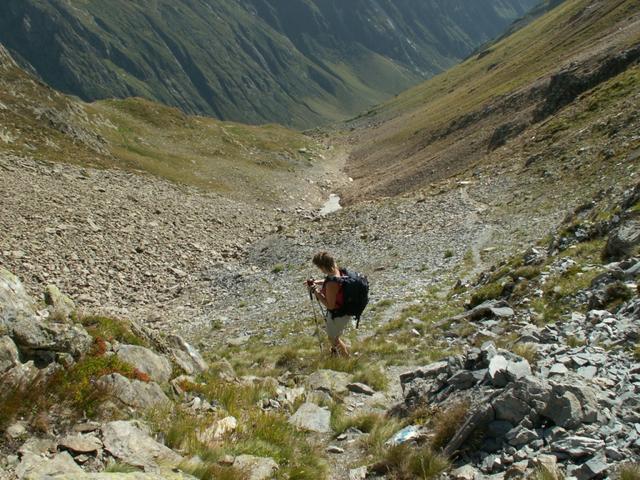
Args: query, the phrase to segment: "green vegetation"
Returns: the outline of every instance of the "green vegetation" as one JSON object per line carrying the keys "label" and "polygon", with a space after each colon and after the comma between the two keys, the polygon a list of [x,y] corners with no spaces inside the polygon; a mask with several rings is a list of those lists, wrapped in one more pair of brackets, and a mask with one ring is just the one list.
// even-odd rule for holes
{"label": "green vegetation", "polygon": [[640,464],[636,463],[627,463],[620,467],[615,478],[619,480],[640,480]]}
{"label": "green vegetation", "polygon": [[450,464],[446,457],[434,452],[430,447],[422,447],[417,450],[405,445],[400,445],[387,450],[383,460],[377,469],[382,472],[389,473],[396,479],[401,480],[408,480],[415,479],[428,480],[436,478],[448,469]]}
{"label": "green vegetation", "polygon": [[102,316],[80,316],[78,320],[85,328],[90,335],[95,339],[111,342],[116,341],[126,344],[148,346],[141,338],[134,334],[130,323],[126,320]]}
{"label": "green vegetation", "polygon": [[[170,407],[149,412],[148,419],[155,429],[163,434],[169,447],[202,457],[206,464],[191,470],[200,478],[243,478],[232,476],[239,474],[231,469],[216,464],[226,454],[234,455],[247,454],[271,457],[281,466],[277,478],[299,478],[303,479],[322,478],[326,469],[322,454],[305,440],[305,435],[287,422],[287,416],[281,413],[263,411],[258,405],[258,400],[275,397],[275,386],[269,383],[246,385],[221,381],[217,376],[209,372],[203,376],[194,384],[184,383],[183,388],[204,398],[220,402],[225,412],[194,416],[190,411],[179,408]],[[238,428],[228,440],[224,439],[213,444],[202,443],[204,439],[200,434],[215,422],[228,414],[238,419]]]}

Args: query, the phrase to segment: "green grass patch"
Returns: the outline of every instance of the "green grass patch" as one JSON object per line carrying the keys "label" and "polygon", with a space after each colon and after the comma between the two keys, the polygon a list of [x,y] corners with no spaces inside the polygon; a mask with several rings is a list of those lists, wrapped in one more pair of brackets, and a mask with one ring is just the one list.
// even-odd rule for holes
{"label": "green grass patch", "polygon": [[389,448],[385,453],[383,460],[378,464],[376,469],[381,473],[385,473],[398,480],[411,480],[415,479],[426,480],[437,478],[451,466],[447,458],[432,450],[429,446],[424,446],[417,448],[413,448],[408,445],[400,445]]}
{"label": "green grass patch", "polygon": [[94,339],[99,339],[110,342],[117,341],[121,343],[135,345],[148,346],[146,342],[134,334],[130,323],[126,320],[103,316],[99,316],[89,315],[78,318],[80,322]]}

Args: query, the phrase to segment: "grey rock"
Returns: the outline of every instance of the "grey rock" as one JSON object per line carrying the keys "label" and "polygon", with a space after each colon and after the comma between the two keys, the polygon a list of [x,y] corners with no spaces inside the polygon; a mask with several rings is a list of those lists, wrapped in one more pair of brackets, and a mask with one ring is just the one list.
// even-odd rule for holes
{"label": "grey rock", "polygon": [[577,373],[586,379],[589,380],[593,379],[596,376],[597,372],[597,367],[590,365],[588,366],[582,367],[578,369],[577,368]]}
{"label": "grey rock", "polygon": [[355,469],[351,469],[349,472],[349,476],[348,480],[365,480],[368,472],[367,467],[360,467]]}
{"label": "grey rock", "polygon": [[0,337],[0,375],[16,365],[19,361],[19,353],[14,341],[7,335]]}
{"label": "grey rock", "polygon": [[347,385],[347,389],[352,392],[355,393],[367,395],[371,396],[375,394],[375,390],[372,389],[372,388],[365,384],[361,383],[351,383]]}
{"label": "grey rock", "polygon": [[152,380],[162,383],[170,381],[172,370],[171,363],[164,357],[144,347],[135,345],[120,345],[116,352],[118,358],[132,365],[140,371],[149,375]]}
{"label": "grey rock", "polygon": [[167,341],[174,347],[171,351],[174,359],[178,366],[184,370],[187,375],[192,375],[202,373],[208,369],[208,365],[198,350],[187,342],[181,337],[177,335],[171,335],[167,337]]}
{"label": "grey rock", "polygon": [[304,403],[289,420],[289,423],[304,430],[321,433],[327,433],[331,431],[330,421],[331,417],[331,413],[326,409],[318,406],[312,403]]}
{"label": "grey rock", "polygon": [[247,335],[241,335],[241,336],[229,338],[227,341],[227,345],[239,347],[244,345],[249,342],[251,336]]}
{"label": "grey rock", "polygon": [[584,415],[581,404],[577,397],[569,391],[559,391],[555,390],[552,395],[543,414],[548,417],[558,426],[571,429],[576,428],[581,422]]}
{"label": "grey rock", "polygon": [[510,382],[526,376],[531,375],[531,369],[527,360],[519,357],[513,356],[514,360],[510,360],[502,355],[495,355],[491,360],[489,364],[489,376],[491,379],[493,385],[497,387],[504,387]]}
{"label": "grey rock", "polygon": [[19,319],[13,326],[13,338],[20,351],[29,356],[36,358],[53,360],[53,353],[70,353],[76,359],[88,352],[93,343],[93,339],[81,325],[77,325],[41,322],[35,317]]}
{"label": "grey rock", "polygon": [[488,424],[487,431],[488,436],[495,438],[502,438],[510,431],[515,427],[512,423],[504,421],[495,421]]}
{"label": "grey rock", "polygon": [[41,456],[56,452],[57,446],[56,442],[52,440],[48,439],[41,439],[33,437],[25,441],[25,443],[18,449],[18,453],[24,455],[30,453]]}
{"label": "grey rock", "polygon": [[517,426],[506,434],[505,438],[509,443],[511,445],[515,447],[519,447],[527,444],[539,438],[538,434],[534,431],[528,429],[521,426]]}
{"label": "grey rock", "polygon": [[0,376],[0,392],[5,392],[9,391],[22,390],[28,388],[37,380],[41,377],[41,373],[37,367],[35,366],[33,361],[22,364],[20,362]]}
{"label": "grey rock", "polygon": [[47,285],[44,292],[44,300],[46,305],[50,306],[55,314],[67,318],[75,311],[76,307],[73,301],[67,296],[62,293],[56,285]]}
{"label": "grey rock", "polygon": [[96,452],[102,448],[102,442],[96,437],[92,435],[87,435],[77,434],[75,435],[69,435],[65,437],[59,442],[59,446],[76,453],[91,453]]}
{"label": "grey rock", "polygon": [[100,377],[97,382],[99,386],[106,389],[115,398],[127,406],[134,408],[147,408],[163,404],[170,401],[159,386],[159,385],[153,382],[146,383],[138,380],[131,380],[117,373]]}
{"label": "grey rock", "polygon": [[347,390],[347,385],[351,382],[352,376],[344,372],[339,372],[331,370],[318,370],[307,377],[307,388],[310,390],[320,390],[332,394],[336,394],[345,393]]}
{"label": "grey rock", "polygon": [[438,362],[435,362],[426,366],[404,373],[400,375],[400,380],[403,387],[407,384],[418,378],[425,379],[435,378],[441,374],[447,373],[449,369],[449,365],[447,361],[442,361]]}
{"label": "grey rock", "polygon": [[182,461],[182,457],[167,447],[155,441],[150,435],[147,427],[137,421],[115,421],[106,424],[102,429],[104,447],[111,455],[125,464],[144,469],[145,471],[158,472],[161,465],[168,468],[177,466]]}
{"label": "grey rock", "polygon": [[7,427],[5,433],[4,431],[5,436],[9,439],[15,440],[27,436],[28,432],[25,426],[22,422],[17,422],[12,424]]}
{"label": "grey rock", "polygon": [[481,472],[471,464],[467,464],[457,468],[451,471],[449,475],[452,480],[475,480],[481,476]]}
{"label": "grey rock", "polygon": [[447,383],[457,390],[465,390],[470,388],[474,386],[478,381],[476,377],[473,372],[466,370],[462,370],[451,376],[447,381]]}
{"label": "grey rock", "polygon": [[552,443],[551,448],[552,451],[566,454],[572,458],[583,458],[595,454],[595,453],[604,449],[605,443],[601,440],[588,437],[578,436],[570,436]]}
{"label": "grey rock", "polygon": [[549,376],[558,375],[566,375],[569,371],[569,370],[564,364],[560,363],[556,363],[550,368],[549,372]]}
{"label": "grey rock", "polygon": [[331,445],[326,448],[326,451],[329,453],[337,454],[341,454],[345,453],[345,450],[343,448],[333,445]]}
{"label": "grey rock", "polygon": [[79,475],[83,474],[82,469],[76,464],[71,456],[66,452],[61,453],[50,459],[30,452],[24,454],[20,463],[16,468],[16,475],[21,480],[41,480],[49,476],[62,475]]}
{"label": "grey rock", "polygon": [[271,458],[263,457],[258,457],[250,455],[239,455],[234,462],[233,467],[245,473],[246,477],[246,480],[267,480],[273,477],[278,468],[278,464]]}
{"label": "grey rock", "polygon": [[640,218],[628,218],[623,221],[620,226],[610,233],[605,249],[605,255],[610,259],[620,259],[632,253],[635,248],[640,244]]}
{"label": "grey rock", "polygon": [[493,400],[491,405],[495,412],[495,419],[507,421],[515,425],[519,424],[525,417],[531,413],[540,413],[545,407],[550,397],[552,389],[548,382],[541,379],[529,376],[530,377],[524,377],[512,383],[497,397]]}
{"label": "grey rock", "polygon": [[0,335],[6,335],[11,333],[13,325],[18,321],[28,319],[32,319],[35,315],[33,307],[34,303],[33,299],[28,295],[23,285],[17,277],[4,268],[0,267]]}
{"label": "grey rock", "polygon": [[579,480],[591,480],[592,478],[599,477],[604,474],[608,471],[609,467],[603,455],[598,455],[582,464],[579,468],[573,471],[573,473],[577,478]]}

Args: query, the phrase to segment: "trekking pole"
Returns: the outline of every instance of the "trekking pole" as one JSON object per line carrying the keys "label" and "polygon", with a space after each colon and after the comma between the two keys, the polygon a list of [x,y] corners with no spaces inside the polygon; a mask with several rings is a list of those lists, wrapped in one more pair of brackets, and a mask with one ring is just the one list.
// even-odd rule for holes
{"label": "trekking pole", "polygon": [[319,346],[321,354],[323,353],[323,345],[322,341],[320,337],[319,325],[316,310],[315,305],[313,301],[313,293],[311,289],[309,289],[309,296],[312,307],[315,324],[315,332],[319,342]]}

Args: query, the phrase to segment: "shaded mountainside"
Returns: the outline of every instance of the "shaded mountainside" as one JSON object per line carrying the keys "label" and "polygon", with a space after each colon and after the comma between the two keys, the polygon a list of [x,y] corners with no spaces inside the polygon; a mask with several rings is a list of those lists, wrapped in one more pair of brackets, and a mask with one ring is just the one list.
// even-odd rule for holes
{"label": "shaded mountainside", "polygon": [[298,127],[308,127],[351,116],[455,64],[480,45],[501,34],[515,20],[537,4],[537,0],[457,0],[453,2],[369,0],[342,2],[334,0],[255,0],[157,1],[143,4],[121,0],[110,1],[8,0],[0,4],[0,39],[24,65],[30,64],[46,82],[58,90],[90,100],[112,97],[141,96],[181,108],[184,112],[205,114],[219,118],[254,123],[275,122]]}
{"label": "shaded mountainside", "polygon": [[324,150],[313,138],[278,125],[252,126],[187,115],[178,109],[138,98],[108,100],[87,104],[60,93],[45,85],[19,67],[5,48],[0,45],[0,154],[15,157],[29,157],[40,161],[69,163],[92,168],[116,168],[138,173],[145,172],[178,184],[193,186],[237,200],[261,204],[289,204],[291,194],[298,198],[298,205],[310,202],[317,203],[324,194],[302,180],[316,178],[325,170],[319,161]]}
{"label": "shaded mountainside", "polygon": [[[616,133],[628,127],[632,121],[613,116],[612,122],[621,124],[618,130],[607,132],[593,126],[611,114],[631,112],[637,110],[638,62],[640,55],[640,10],[638,2],[626,0],[568,0],[546,15],[505,39],[488,47],[462,64],[439,76],[402,94],[350,123],[352,150],[348,172],[356,181],[354,191],[367,196],[393,195],[421,188],[452,176],[474,174],[484,165],[512,166],[521,164],[528,169],[535,162],[526,160],[532,156],[557,169],[560,163],[575,163],[577,148],[572,151],[568,144],[593,143],[588,164],[592,174],[597,175],[602,161],[612,161],[634,149],[627,144],[614,141]],[[610,142],[613,154],[601,152]]]}

